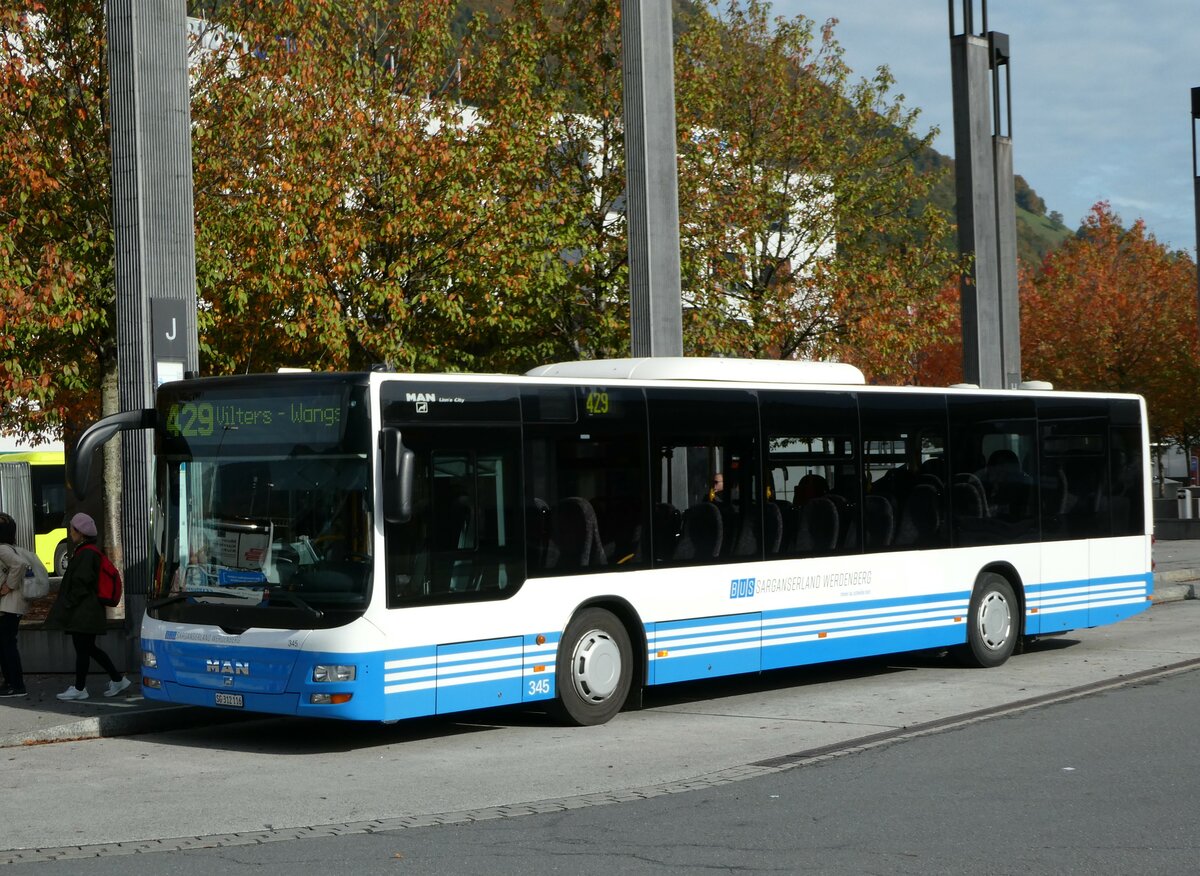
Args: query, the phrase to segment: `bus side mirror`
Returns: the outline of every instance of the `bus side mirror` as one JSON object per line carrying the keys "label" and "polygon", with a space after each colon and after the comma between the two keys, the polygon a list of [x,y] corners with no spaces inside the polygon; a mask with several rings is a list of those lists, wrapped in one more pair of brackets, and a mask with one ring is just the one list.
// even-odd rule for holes
{"label": "bus side mirror", "polygon": [[155,409],[140,409],[121,412],[103,418],[86,429],[79,439],[74,450],[69,468],[70,480],[76,497],[81,500],[85,498],[89,480],[93,454],[100,447],[113,437],[117,432],[150,429],[156,427],[157,415]]}
{"label": "bus side mirror", "polygon": [[393,428],[385,428],[381,433],[380,438],[383,472],[382,484],[383,492],[383,516],[388,523],[407,523],[411,518],[415,454],[403,445],[400,431]]}

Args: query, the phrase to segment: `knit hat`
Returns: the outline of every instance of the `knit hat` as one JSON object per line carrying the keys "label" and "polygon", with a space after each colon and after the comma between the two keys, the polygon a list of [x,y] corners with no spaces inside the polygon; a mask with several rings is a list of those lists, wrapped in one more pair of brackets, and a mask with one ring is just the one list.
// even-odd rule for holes
{"label": "knit hat", "polygon": [[70,522],[70,526],[83,535],[87,537],[96,537],[97,533],[97,528],[95,522],[92,517],[85,513],[80,512],[74,515]]}

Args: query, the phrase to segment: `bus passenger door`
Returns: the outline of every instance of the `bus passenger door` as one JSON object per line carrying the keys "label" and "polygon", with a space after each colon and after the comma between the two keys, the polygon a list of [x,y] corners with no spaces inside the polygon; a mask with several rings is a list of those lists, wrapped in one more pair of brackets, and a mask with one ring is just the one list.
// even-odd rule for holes
{"label": "bus passenger door", "polygon": [[483,429],[440,428],[404,431],[403,446],[414,453],[412,512],[407,522],[386,524],[386,554],[389,608],[420,602],[451,602],[502,596],[524,580],[523,531],[520,513],[518,467],[519,433],[516,428],[490,427]]}

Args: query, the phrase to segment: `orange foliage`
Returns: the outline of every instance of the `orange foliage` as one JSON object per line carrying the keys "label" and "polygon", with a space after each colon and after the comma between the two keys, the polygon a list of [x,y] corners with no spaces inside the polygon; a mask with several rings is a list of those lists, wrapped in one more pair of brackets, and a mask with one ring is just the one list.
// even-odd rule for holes
{"label": "orange foliage", "polygon": [[1196,403],[1200,372],[1196,303],[1196,265],[1185,252],[1171,252],[1148,233],[1140,219],[1126,230],[1107,202],[1099,202],[1089,212],[1080,234],[1046,257],[1039,273],[1021,284],[1022,365],[1025,377],[1049,380],[1059,389],[1133,392],[1145,395],[1153,427],[1164,434],[1178,433]]}

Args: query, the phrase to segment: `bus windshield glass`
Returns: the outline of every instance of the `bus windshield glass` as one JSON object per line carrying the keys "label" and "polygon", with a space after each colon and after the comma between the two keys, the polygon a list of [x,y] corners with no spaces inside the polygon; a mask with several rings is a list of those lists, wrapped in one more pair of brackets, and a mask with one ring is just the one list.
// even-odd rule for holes
{"label": "bus windshield glass", "polygon": [[369,601],[372,564],[372,512],[363,389],[326,382],[268,396],[234,384],[167,400],[165,422],[159,436],[155,541],[159,552],[149,610],[164,619],[231,627],[313,628],[343,624],[361,614]]}

